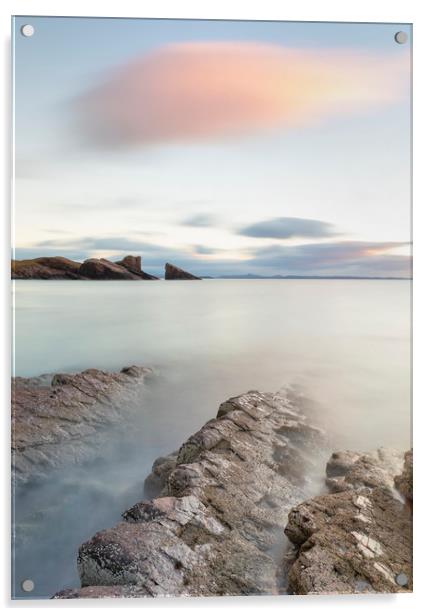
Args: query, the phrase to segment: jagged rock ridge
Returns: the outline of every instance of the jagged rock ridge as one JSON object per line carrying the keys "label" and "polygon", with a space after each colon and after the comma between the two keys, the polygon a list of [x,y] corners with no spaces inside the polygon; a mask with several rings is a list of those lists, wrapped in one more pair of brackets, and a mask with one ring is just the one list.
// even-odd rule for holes
{"label": "jagged rock ridge", "polygon": [[[272,395],[254,391],[228,400],[220,406],[217,418],[208,422],[174,453],[156,460],[146,483],[146,493],[154,498],[139,502],[123,513],[123,521],[112,528],[99,532],[79,548],[78,565],[82,588],[61,590],[54,598],[173,596],[212,596],[225,595],[402,592],[412,589],[411,455],[407,453],[404,465],[401,453],[382,449],[370,454],[335,452],[327,463],[327,484],[332,493],[311,497],[317,490],[316,477],[323,477],[324,460],[327,443],[323,432],[304,414],[301,400],[290,391]],[[290,541],[283,545],[283,530]],[[402,495],[394,489],[394,483],[402,490]],[[285,552],[283,560],[276,554]]]}
{"label": "jagged rock ridge", "polygon": [[134,396],[141,390],[138,388],[152,371],[146,368],[132,366],[115,373],[92,369],[75,374],[44,375],[33,378],[13,377],[12,382],[12,474],[14,481],[20,484],[45,477],[48,472],[69,464],[89,460],[97,454],[98,447],[103,444],[103,431],[107,426],[126,420],[126,410],[134,401]]}
{"label": "jagged rock ridge", "polygon": [[325,439],[321,430],[309,422],[292,396],[250,392],[221,404],[217,417],[206,424],[182,446],[176,454],[157,460],[147,484],[158,497],[138,503],[123,514],[123,520],[113,528],[99,532],[79,549],[78,566],[82,588],[60,592],[55,598],[110,596],[182,596],[257,594],[272,594],[278,592],[278,562],[273,553],[285,542],[283,531],[290,507],[304,499],[311,491],[311,480],[317,468],[315,453],[324,448]]}

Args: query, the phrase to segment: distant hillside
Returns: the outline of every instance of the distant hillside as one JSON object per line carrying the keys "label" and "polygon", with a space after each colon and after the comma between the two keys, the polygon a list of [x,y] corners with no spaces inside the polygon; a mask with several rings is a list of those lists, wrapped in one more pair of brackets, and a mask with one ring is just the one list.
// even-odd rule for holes
{"label": "distant hillside", "polygon": [[223,279],[242,280],[246,279],[253,280],[280,280],[299,279],[297,280],[307,279],[338,280],[411,280],[411,278],[403,277],[389,277],[367,276],[338,276],[298,275],[291,275],[283,276],[281,275],[265,276],[254,274],[248,274],[244,275],[224,275],[213,278]]}

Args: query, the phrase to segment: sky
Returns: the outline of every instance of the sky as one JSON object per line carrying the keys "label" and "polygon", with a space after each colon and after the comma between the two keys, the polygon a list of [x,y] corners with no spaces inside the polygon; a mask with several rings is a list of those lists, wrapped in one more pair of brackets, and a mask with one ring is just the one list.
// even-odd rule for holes
{"label": "sky", "polygon": [[[158,275],[168,260],[199,275],[411,276],[410,215],[410,25],[366,24],[19,17],[14,19],[15,213],[14,254],[16,259],[60,255],[81,261],[91,257],[120,258],[128,254],[141,255],[143,270]],[[408,44],[398,45],[393,37],[401,29],[409,34]],[[21,36],[20,27],[28,22],[36,28],[33,37]]]}

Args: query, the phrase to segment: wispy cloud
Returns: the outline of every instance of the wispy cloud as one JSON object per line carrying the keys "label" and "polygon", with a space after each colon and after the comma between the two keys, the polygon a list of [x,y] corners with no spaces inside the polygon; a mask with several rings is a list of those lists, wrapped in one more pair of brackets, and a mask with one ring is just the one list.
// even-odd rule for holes
{"label": "wispy cloud", "polygon": [[244,236],[260,238],[286,239],[301,238],[324,238],[336,235],[334,225],[323,221],[311,219],[305,219],[293,217],[281,217],[262,221],[251,224],[240,229],[239,234]]}
{"label": "wispy cloud", "polygon": [[386,254],[392,250],[407,247],[410,242],[377,242],[343,241],[344,242],[303,244],[298,246],[289,246],[273,245],[253,250],[247,263],[248,268],[256,268],[259,272],[266,271],[273,274],[292,275],[341,275],[364,276],[392,276],[409,277],[411,273],[411,257],[402,255]]}
{"label": "wispy cloud", "polygon": [[200,255],[209,255],[220,254],[222,251],[222,249],[218,249],[206,246],[200,245],[195,245],[193,248],[194,253]]}
{"label": "wispy cloud", "polygon": [[218,219],[215,215],[208,213],[197,213],[181,221],[182,226],[183,225],[195,227],[209,227],[214,226],[218,223]]}
{"label": "wispy cloud", "polygon": [[106,250],[133,251],[143,252],[149,250],[153,250],[158,248],[150,243],[121,236],[115,236],[113,237],[85,237],[77,239],[65,240],[46,240],[35,244],[34,247],[38,249],[50,248],[69,249],[72,245],[75,249],[88,250]]}
{"label": "wispy cloud", "polygon": [[80,100],[79,108],[87,137],[102,146],[145,144],[154,142],[194,140],[223,137],[279,127],[295,127],[314,124],[325,118],[346,113],[363,113],[372,108],[392,103],[403,96],[402,85],[407,81],[399,78],[409,70],[407,55],[366,54],[346,49],[327,51],[308,50],[251,42],[215,42],[192,42],[167,45],[127,63],[107,76],[105,82],[96,87]]}

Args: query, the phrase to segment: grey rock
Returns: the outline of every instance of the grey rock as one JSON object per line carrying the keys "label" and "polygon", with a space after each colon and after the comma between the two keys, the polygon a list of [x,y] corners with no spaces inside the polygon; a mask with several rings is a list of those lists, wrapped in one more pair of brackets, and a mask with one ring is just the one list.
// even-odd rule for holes
{"label": "grey rock", "polygon": [[343,451],[338,451],[333,453],[330,458],[326,466],[326,474],[328,478],[337,477],[344,477],[354,464],[359,458],[361,454],[348,450]]}
{"label": "grey rock", "polygon": [[387,448],[380,448],[374,452],[362,454],[355,452],[346,451],[333,453],[327,464],[326,471],[327,477],[326,482],[331,491],[342,491],[347,489],[365,487],[371,488],[380,486],[393,487],[394,483],[394,476],[402,472],[403,464],[403,454],[398,451]]}
{"label": "grey rock", "polygon": [[84,462],[92,458],[97,454],[97,448],[103,444],[104,431],[108,426],[125,421],[126,415],[125,409],[130,407],[145,380],[152,371],[142,367],[132,366],[115,373],[92,369],[75,374],[59,374],[30,378],[16,377],[12,379],[12,471],[14,480],[19,484],[44,478],[48,472],[68,464]]}
{"label": "grey rock", "polygon": [[[412,591],[412,520],[411,509],[401,502],[393,489],[394,479],[400,468],[400,454],[382,449],[374,453],[362,455],[351,452],[333,456],[328,464],[329,473],[333,475],[335,467],[346,472],[345,476],[336,477],[337,483],[333,483],[334,477],[330,477],[329,486],[335,493],[316,497],[293,508],[289,514],[285,534],[299,548],[297,556],[289,570],[288,577],[289,591],[296,594],[369,593],[385,593]],[[401,573],[406,581],[404,587],[397,583],[396,579]],[[407,464],[404,473],[412,473]]]}
{"label": "grey rock", "polygon": [[174,452],[168,456],[166,456],[157,458],[153,465],[151,474],[145,479],[144,486],[144,492],[147,497],[152,498],[162,493],[164,488],[167,484],[167,480],[169,475],[174,469],[176,465],[178,452]]}
{"label": "grey rock", "polygon": [[139,587],[130,585],[120,586],[94,586],[78,589],[65,589],[55,594],[52,598],[55,599],[74,599],[81,598],[86,599],[135,598],[141,596],[149,596],[143,590],[141,594]]}
{"label": "grey rock", "polygon": [[403,470],[401,474],[395,477],[395,486],[404,497],[407,501],[411,502],[413,499],[413,450],[410,450],[405,453],[404,464]]}
{"label": "grey rock", "polygon": [[58,593],[55,598],[98,596],[112,596],[113,588],[118,588],[118,596],[198,596],[272,594],[278,591],[280,580],[279,563],[275,555],[286,543],[283,532],[289,509],[312,493],[309,480],[322,467],[323,460],[316,460],[316,453],[324,450],[326,442],[322,431],[309,423],[298,405],[285,396],[266,394],[255,391],[233,398],[221,405],[217,418],[210,421],[184,443],[176,454],[157,460],[153,467],[151,487],[160,487],[159,496],[136,504],[123,514],[123,520],[113,528],[101,531],[79,548],[78,565],[82,588]]}

